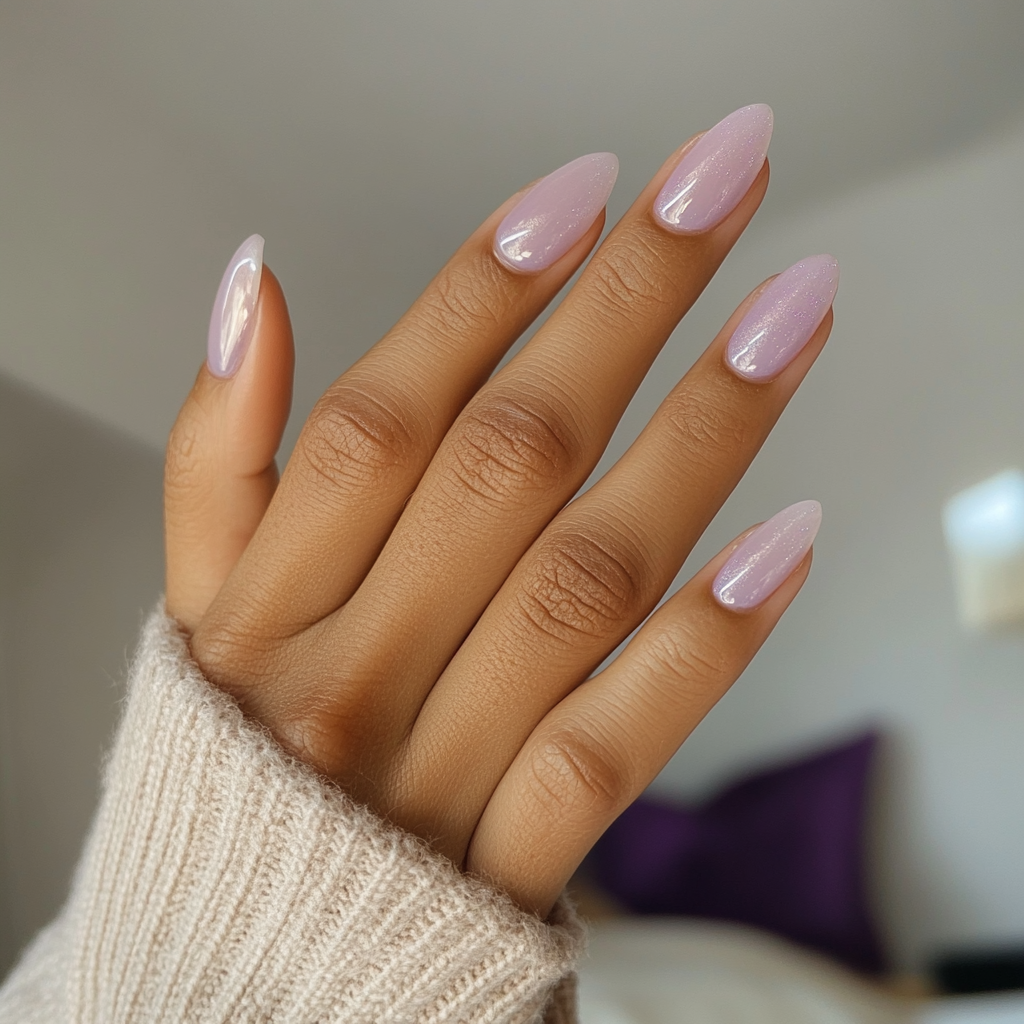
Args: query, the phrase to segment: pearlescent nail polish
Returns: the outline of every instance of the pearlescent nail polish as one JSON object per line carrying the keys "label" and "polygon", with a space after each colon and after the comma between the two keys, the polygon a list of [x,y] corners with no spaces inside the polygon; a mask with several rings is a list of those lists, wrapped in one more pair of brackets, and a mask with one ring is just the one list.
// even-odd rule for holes
{"label": "pearlescent nail polish", "polygon": [[830,308],[838,287],[839,269],[837,261],[830,255],[817,255],[802,260],[777,276],[763,291],[734,332],[728,344],[726,355],[727,364],[739,377],[756,382],[767,381],[778,375],[810,340]]}
{"label": "pearlescent nail polish", "polygon": [[264,237],[254,234],[243,242],[231,259],[223,276],[214,302],[208,334],[208,368],[213,375],[222,378],[230,378],[236,373],[241,364],[251,339],[263,264]]}
{"label": "pearlescent nail polish", "polygon": [[506,267],[524,273],[535,273],[555,263],[586,233],[606,204],[614,185],[618,171],[618,159],[613,153],[595,153],[578,158],[556,170],[533,186],[504,219],[497,230],[494,243],[494,254]]}
{"label": "pearlescent nail polish", "polygon": [[668,230],[677,233],[698,233],[711,229],[737,206],[756,178],[765,160],[773,126],[773,112],[766,104],[755,104],[738,109],[709,130],[685,153],[660,192],[654,204],[655,218]]}
{"label": "pearlescent nail polish", "polygon": [[821,523],[821,506],[817,501],[810,500],[797,503],[779,512],[744,539],[719,572],[712,585],[712,593],[719,604],[730,610],[747,611],[761,604],[785,581],[810,550]]}

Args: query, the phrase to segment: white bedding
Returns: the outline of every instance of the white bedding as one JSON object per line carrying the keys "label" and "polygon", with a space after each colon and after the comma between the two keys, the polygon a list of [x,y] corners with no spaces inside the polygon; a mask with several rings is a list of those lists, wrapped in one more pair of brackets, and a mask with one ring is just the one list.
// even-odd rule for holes
{"label": "white bedding", "polygon": [[1024,1024],[1024,994],[1017,993],[1004,995],[991,995],[950,999],[927,1009],[922,1013],[920,1024]]}
{"label": "white bedding", "polygon": [[579,974],[582,1024],[1024,1024],[1024,1000],[1020,997],[979,997],[916,1005],[891,997],[827,960],[753,929],[713,922],[647,918],[605,921],[594,925],[590,953]]}

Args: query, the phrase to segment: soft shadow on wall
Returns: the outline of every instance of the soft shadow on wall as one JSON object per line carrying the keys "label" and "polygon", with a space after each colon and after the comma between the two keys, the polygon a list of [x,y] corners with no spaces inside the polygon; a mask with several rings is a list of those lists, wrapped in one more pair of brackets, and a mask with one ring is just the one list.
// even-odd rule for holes
{"label": "soft shadow on wall", "polygon": [[96,801],[99,764],[117,715],[127,657],[142,618],[162,590],[161,454],[0,376],[0,640],[0,977],[4,976],[26,941],[56,913],[66,894],[71,872]]}

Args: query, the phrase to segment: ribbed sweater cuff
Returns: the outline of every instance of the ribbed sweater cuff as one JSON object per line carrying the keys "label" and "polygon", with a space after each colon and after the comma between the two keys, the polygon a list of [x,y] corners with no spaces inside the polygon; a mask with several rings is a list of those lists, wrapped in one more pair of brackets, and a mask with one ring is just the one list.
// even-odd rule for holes
{"label": "ribbed sweater cuff", "polygon": [[132,671],[124,716],[106,769],[104,795],[74,886],[66,923],[69,935],[68,1018],[79,1024],[138,1022],[295,1022],[524,1022],[573,1019],[569,979],[583,945],[583,929],[571,910],[561,903],[548,924],[524,913],[498,892],[464,875],[418,840],[386,824],[305,767],[286,757],[272,739],[201,676],[172,620],[158,613],[148,621]]}

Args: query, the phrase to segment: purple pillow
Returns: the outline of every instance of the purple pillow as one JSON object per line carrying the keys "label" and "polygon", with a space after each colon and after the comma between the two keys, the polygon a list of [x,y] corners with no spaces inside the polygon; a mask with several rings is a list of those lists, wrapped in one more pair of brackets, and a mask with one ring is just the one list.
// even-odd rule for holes
{"label": "purple pillow", "polygon": [[671,806],[640,798],[611,826],[587,860],[598,884],[630,910],[642,914],[675,914],[728,920],[758,926],[829,955],[857,969],[873,973],[883,970],[884,961],[865,898],[863,856],[867,782],[877,736],[871,733],[798,762],[765,771],[733,784],[698,810]]}

